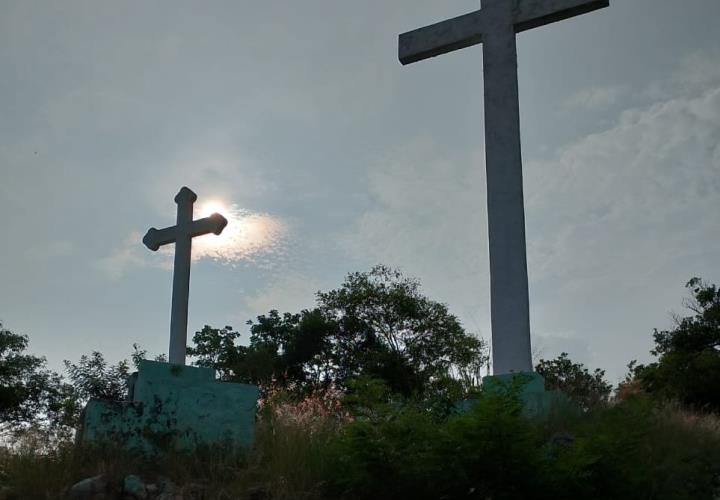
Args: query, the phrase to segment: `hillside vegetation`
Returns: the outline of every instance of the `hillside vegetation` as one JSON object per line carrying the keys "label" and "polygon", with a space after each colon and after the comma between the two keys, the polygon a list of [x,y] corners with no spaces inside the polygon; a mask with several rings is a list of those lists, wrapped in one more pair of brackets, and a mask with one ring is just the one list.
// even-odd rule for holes
{"label": "hillside vegetation", "polygon": [[[215,368],[221,380],[257,383],[261,388],[255,446],[250,451],[216,447],[185,454],[169,450],[156,457],[142,457],[107,443],[97,447],[74,445],[72,436],[82,404],[90,397],[122,398],[131,365],[147,355],[136,345],[131,361],[110,366],[99,352],[68,363],[66,377],[47,370],[43,358],[26,354],[27,338],[0,328],[0,409],[6,445],[0,449],[0,499],[64,498],[79,480],[102,475],[103,491],[87,498],[262,499],[578,499],[720,499],[720,402],[717,398],[720,375],[720,290],[695,278],[688,283],[690,316],[678,318],[674,329],[654,332],[656,361],[645,366],[632,362],[625,382],[613,390],[600,369],[591,371],[566,355],[539,361],[535,369],[545,377],[548,388],[559,388],[574,402],[572,407],[559,408],[543,419],[524,415],[517,384],[499,392],[483,392],[480,379],[488,364],[486,343],[465,332],[446,307],[422,296],[418,283],[382,266],[366,273],[352,273],[339,289],[318,294],[318,307],[296,314],[272,312],[250,323],[250,345],[238,345],[234,329],[206,327],[195,335],[191,349],[196,364]],[[128,479],[132,473],[146,485],[130,494]],[[460,400],[475,400],[468,411],[458,411]]]}

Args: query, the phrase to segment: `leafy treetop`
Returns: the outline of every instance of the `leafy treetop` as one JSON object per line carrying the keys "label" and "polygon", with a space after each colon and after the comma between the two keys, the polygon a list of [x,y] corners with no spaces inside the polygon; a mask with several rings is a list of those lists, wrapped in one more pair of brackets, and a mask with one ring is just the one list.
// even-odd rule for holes
{"label": "leafy treetop", "polygon": [[328,292],[317,292],[317,308],[294,314],[271,311],[250,323],[250,343],[246,347],[234,343],[240,335],[231,328],[215,329],[207,326],[193,336],[194,347],[189,347],[188,353],[197,357],[197,364],[216,368],[224,379],[265,385],[273,381],[302,390],[321,385],[348,387],[348,381],[358,377],[371,377],[383,380],[393,392],[408,395],[448,388],[448,384],[461,391],[476,383],[478,374],[487,361],[487,350],[484,341],[466,333],[456,317],[448,312],[447,306],[421,295],[419,283],[386,266],[376,266],[371,271],[351,273],[339,288]]}

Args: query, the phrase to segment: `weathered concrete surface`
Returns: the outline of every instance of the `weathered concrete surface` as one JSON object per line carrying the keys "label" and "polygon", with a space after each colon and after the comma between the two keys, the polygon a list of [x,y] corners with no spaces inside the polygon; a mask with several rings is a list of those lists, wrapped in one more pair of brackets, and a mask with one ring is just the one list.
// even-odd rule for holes
{"label": "weathered concrete surface", "polygon": [[[563,392],[556,390],[546,390],[544,378],[536,372],[525,372],[488,376],[483,378],[483,391],[492,394],[498,394],[507,393],[513,390],[513,385],[518,383],[518,394],[523,407],[523,415],[529,418],[545,419],[557,412],[576,412],[580,410]],[[477,400],[466,400],[456,403],[456,409],[461,413],[469,412],[477,402]]]}
{"label": "weathered concrete surface", "polygon": [[504,0],[483,1],[488,30],[484,36],[483,49],[485,138],[490,275],[492,353],[494,374],[532,371],[528,286],[520,130],[516,37],[513,28],[513,4]]}
{"label": "weathered concrete surface", "polygon": [[517,377],[521,377],[519,381],[526,381],[520,389],[519,396],[523,404],[523,413],[527,416],[533,418],[546,418],[554,412],[568,410],[573,411],[575,407],[565,394],[557,390],[546,390],[544,378],[536,372],[525,372],[488,376],[483,378],[483,390],[491,392],[501,392],[509,390],[518,380]]}
{"label": "weathered concrete surface", "polygon": [[245,447],[251,446],[254,440],[255,418],[258,388],[252,385],[218,382],[212,369],[186,366],[145,360],[141,362],[137,376],[132,387],[131,401],[117,402],[90,400],[84,411],[79,438],[83,442],[96,443],[108,441],[121,444],[126,448],[149,452],[165,448],[172,449],[191,450],[199,445],[229,443]]}

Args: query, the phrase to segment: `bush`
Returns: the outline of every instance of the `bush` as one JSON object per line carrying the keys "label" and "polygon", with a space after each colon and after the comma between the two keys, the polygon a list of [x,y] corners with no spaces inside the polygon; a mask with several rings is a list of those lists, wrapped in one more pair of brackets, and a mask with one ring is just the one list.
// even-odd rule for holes
{"label": "bush", "polygon": [[[257,428],[256,446],[248,456],[219,448],[202,449],[192,454],[170,454],[150,460],[108,448],[74,447],[66,443],[50,450],[29,438],[12,452],[0,450],[0,484],[10,487],[18,499],[60,498],[63,489],[82,479],[104,472],[115,491],[125,474],[134,473],[151,480],[162,474],[176,483],[186,499],[254,498],[293,499],[415,499],[574,500],[641,499],[676,500],[717,498],[720,469],[720,418],[710,415],[693,414],[676,406],[658,407],[650,398],[630,397],[620,404],[569,416],[559,414],[553,422],[524,419],[516,394],[483,394],[470,412],[441,419],[418,403],[369,401],[363,407],[374,409],[352,419],[335,411],[334,396],[317,395],[314,400],[297,403],[280,395],[267,405]],[[377,392],[377,385],[369,384],[370,392]]]}
{"label": "bush", "polygon": [[433,301],[421,293],[420,284],[385,266],[377,266],[368,272],[349,274],[343,284],[335,290],[317,293],[317,307],[295,314],[272,311],[250,322],[250,342],[247,347],[235,344],[240,335],[229,326],[218,330],[207,325],[193,336],[194,345],[187,352],[196,358],[196,364],[215,368],[224,380],[264,385],[283,384],[294,389],[299,396],[306,395],[319,385],[345,387],[350,380],[360,377],[382,379],[393,392],[404,396],[427,395],[459,390],[468,393],[478,385],[479,374],[488,361],[487,344],[466,332],[455,316],[450,313],[446,305]]}
{"label": "bush", "polygon": [[330,497],[388,499],[392,498],[445,499],[463,498],[524,499],[667,499],[714,498],[720,473],[720,425],[708,425],[703,417],[693,421],[673,407],[657,408],[650,399],[633,397],[615,406],[596,409],[579,416],[561,416],[553,422],[532,421],[523,417],[517,394],[483,395],[468,414],[453,416],[440,423],[416,406],[407,406],[349,424],[331,447]]}
{"label": "bush", "polygon": [[676,327],[671,330],[654,332],[655,349],[650,353],[659,357],[658,361],[645,366],[632,366],[631,377],[637,379],[644,390],[661,400],[676,400],[688,406],[720,412],[720,364],[720,290],[714,285],[709,285],[694,277],[686,286],[691,292],[691,298],[685,303],[696,315],[676,319]]}
{"label": "bush", "polygon": [[605,371],[597,368],[591,374],[582,363],[575,363],[570,360],[567,353],[563,352],[560,356],[552,360],[540,360],[535,369],[545,380],[546,388],[560,390],[585,411],[603,404],[607,403],[613,387],[604,379]]}

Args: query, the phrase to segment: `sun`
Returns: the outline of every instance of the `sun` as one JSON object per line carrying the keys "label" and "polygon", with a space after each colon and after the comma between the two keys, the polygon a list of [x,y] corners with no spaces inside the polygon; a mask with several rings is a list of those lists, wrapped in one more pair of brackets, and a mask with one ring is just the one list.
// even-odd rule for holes
{"label": "sun", "polygon": [[230,212],[229,207],[220,200],[210,200],[200,205],[198,216],[202,217],[206,217],[211,215],[214,213],[218,213],[226,217],[227,217]]}

